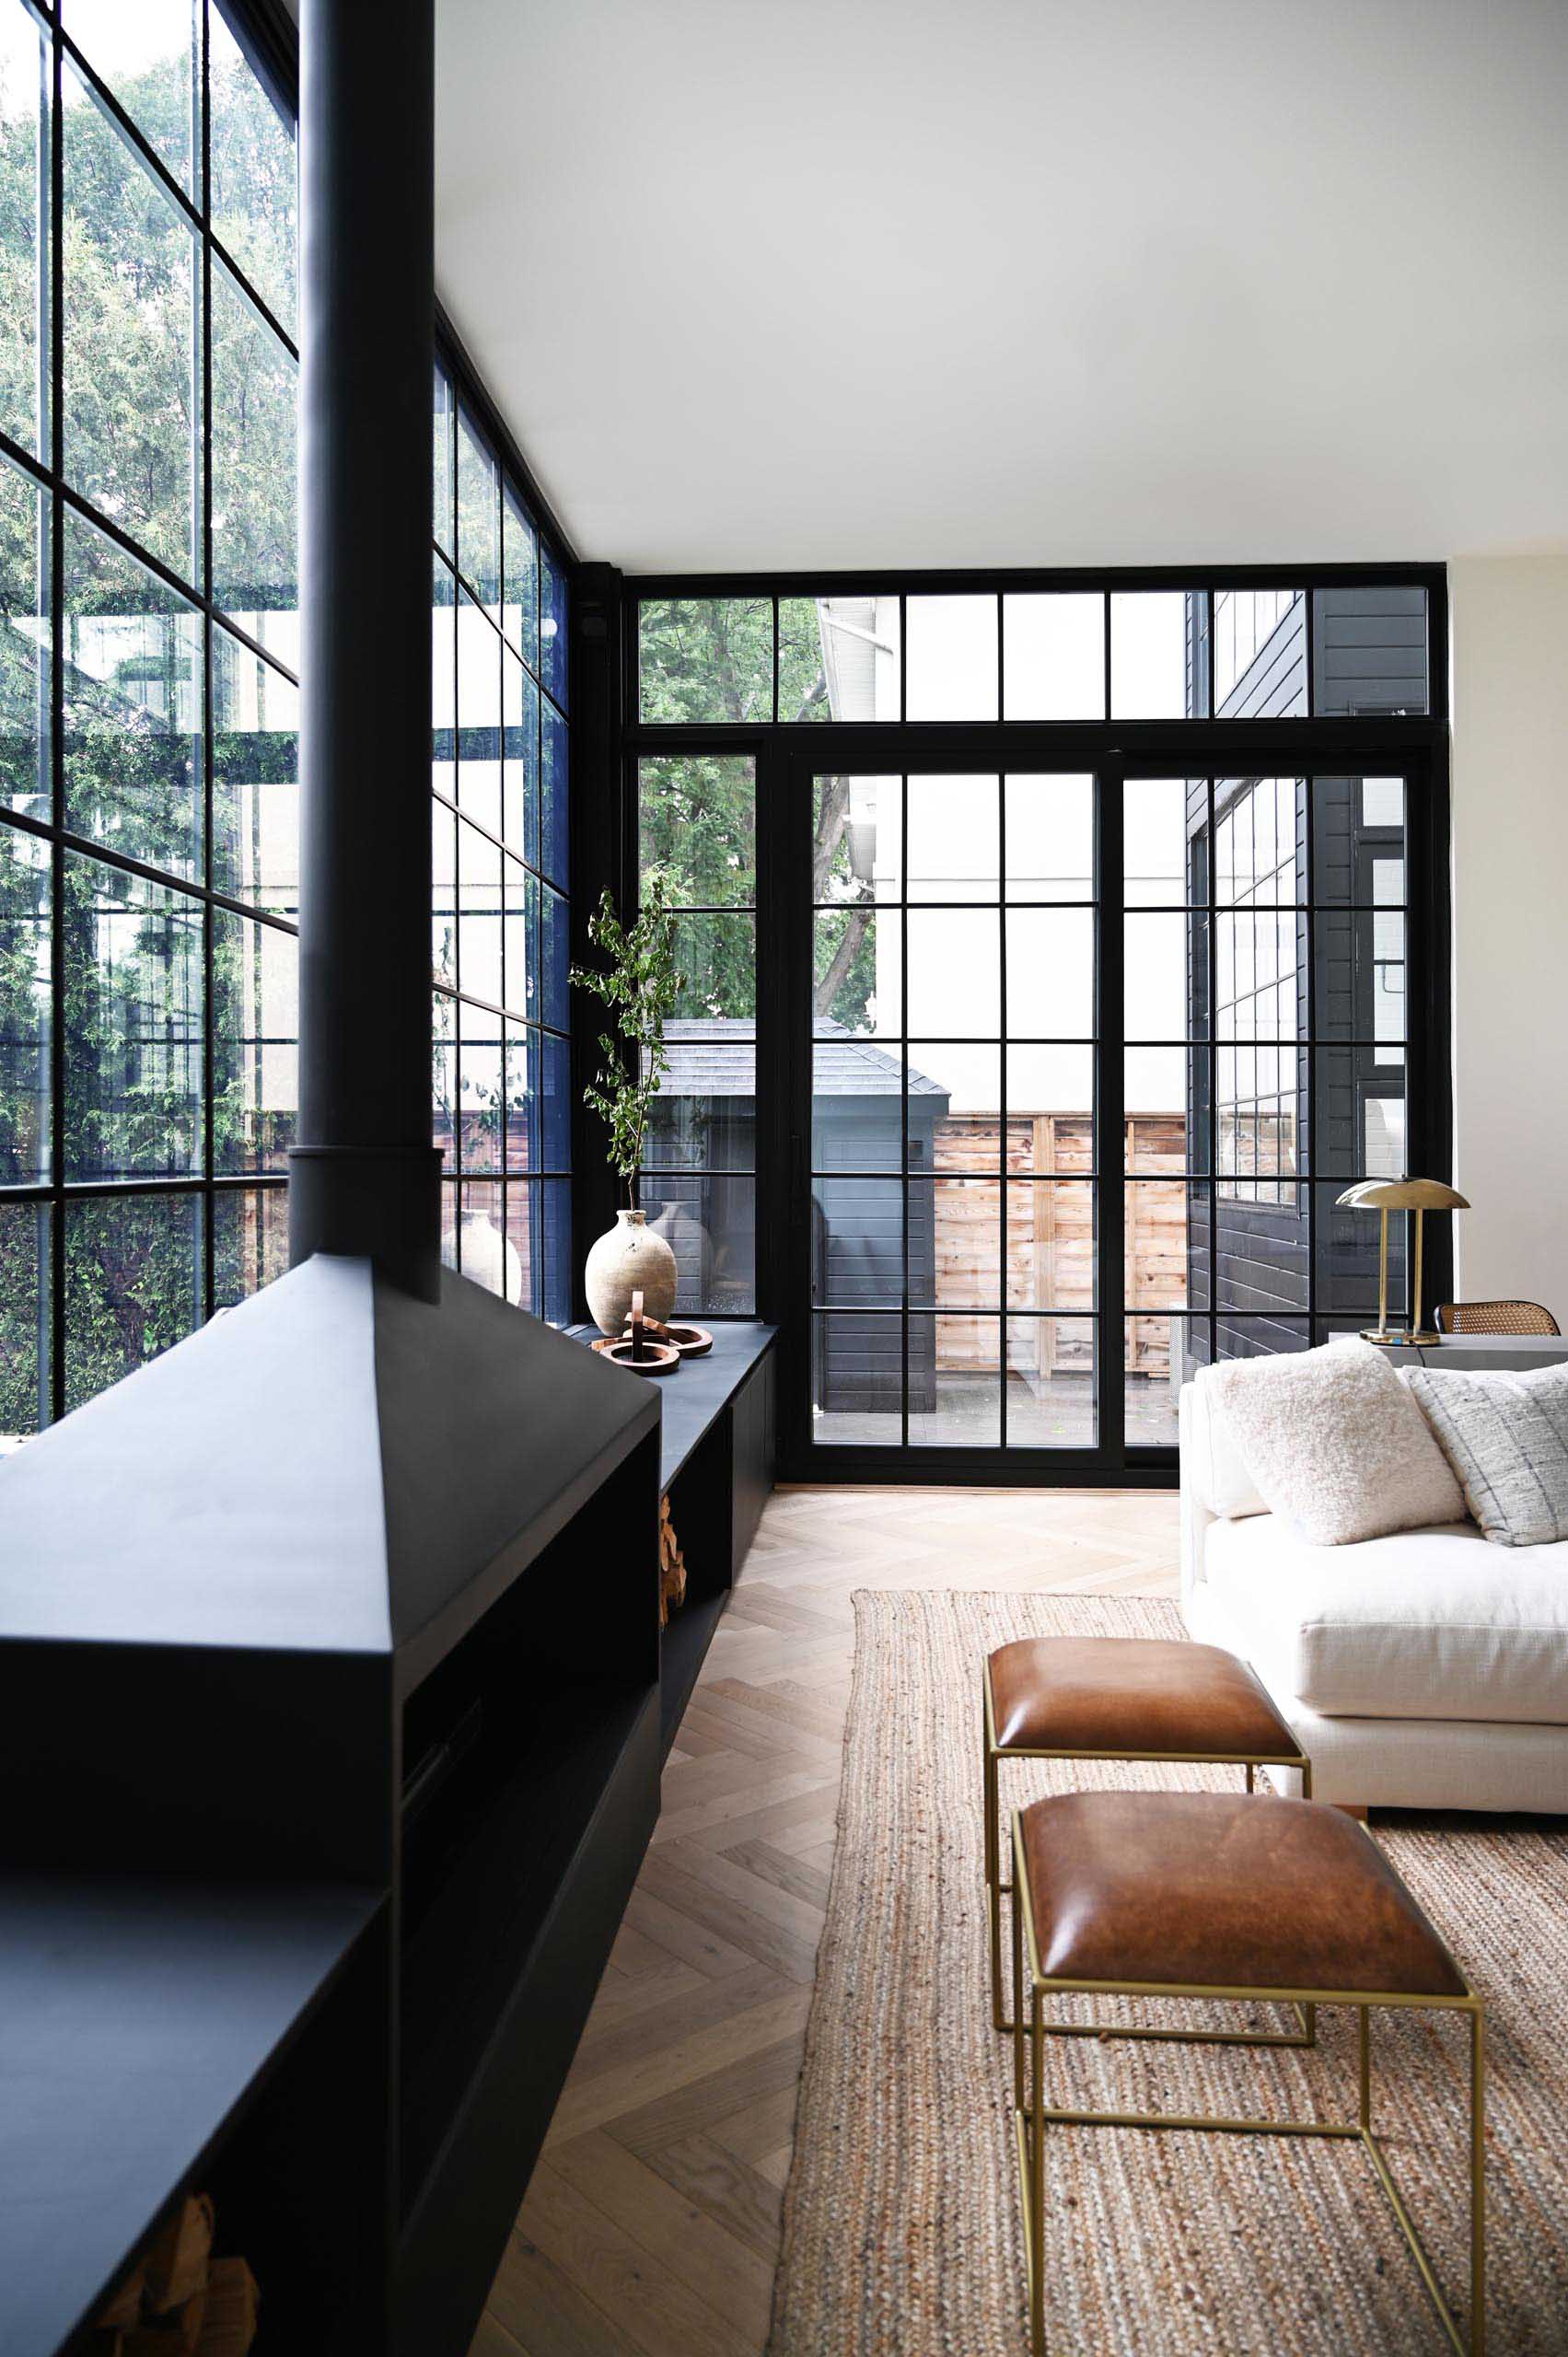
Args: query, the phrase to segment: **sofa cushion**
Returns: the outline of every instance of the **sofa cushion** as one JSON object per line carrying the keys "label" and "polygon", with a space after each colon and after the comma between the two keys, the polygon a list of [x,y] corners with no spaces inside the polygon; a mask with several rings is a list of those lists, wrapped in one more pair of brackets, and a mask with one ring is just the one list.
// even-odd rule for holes
{"label": "sofa cushion", "polygon": [[1205,1542],[1205,1576],[1258,1673],[1278,1700],[1295,1696],[1319,1713],[1391,1718],[1469,1719],[1568,1725],[1568,1541],[1516,1551],[1491,1547],[1472,1523],[1424,1529],[1337,1548],[1309,1544],[1274,1516],[1213,1524]]}
{"label": "sofa cushion", "polygon": [[1352,1341],[1310,1351],[1229,1361],[1210,1370],[1211,1408],[1216,1403],[1272,1515],[1287,1517],[1304,1539],[1325,1546],[1342,1545],[1458,1519],[1465,1514],[1463,1494],[1417,1403],[1386,1356],[1362,1341]]}

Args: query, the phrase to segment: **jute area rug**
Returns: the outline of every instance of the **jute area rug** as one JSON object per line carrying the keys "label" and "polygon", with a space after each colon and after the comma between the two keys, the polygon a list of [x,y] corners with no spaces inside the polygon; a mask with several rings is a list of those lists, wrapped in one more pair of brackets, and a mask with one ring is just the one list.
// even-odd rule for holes
{"label": "jute area rug", "polygon": [[[1174,1605],[1126,1598],[861,1592],[833,1872],[803,2067],[769,2357],[1017,2357],[1028,2349],[1023,2258],[1012,2140],[1010,2044],[988,2026],[980,1767],[980,1666],[988,1649],[1013,1637],[1054,1633],[1179,1636]],[[1351,2143],[1162,2131],[1059,2127],[1049,2133],[1045,2272],[1048,2340],[1052,2352],[1414,2357],[1448,2346],[1364,2152]],[[1488,2325],[1493,2355],[1568,2351],[1568,1833],[1558,1820],[1395,1818],[1377,1836],[1488,2003]],[[1354,2016],[1325,2010],[1316,2053],[1058,2038],[1048,2043],[1048,2098],[1063,2106],[1354,2118]],[[1374,2017],[1375,2119],[1446,2291],[1465,2308],[1468,2283],[1466,2159],[1468,2058],[1462,2025],[1417,2013]],[[1094,1783],[1187,1782],[1236,1789],[1240,1771],[1030,1763],[1016,1797]]]}

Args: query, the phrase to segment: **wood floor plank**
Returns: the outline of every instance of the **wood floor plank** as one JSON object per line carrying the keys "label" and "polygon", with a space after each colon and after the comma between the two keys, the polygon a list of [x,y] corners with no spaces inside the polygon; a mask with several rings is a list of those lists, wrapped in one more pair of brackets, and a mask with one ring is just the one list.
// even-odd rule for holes
{"label": "wood floor plank", "polygon": [[918,1490],[792,1489],[774,1492],[689,1706],[664,1783],[664,1811],[470,2357],[761,2357],[816,1951],[833,1859],[842,1726],[853,1680],[854,1591],[864,1586],[1173,1596],[1179,1550],[1177,1500],[1171,1492],[951,1491],[927,1485]]}

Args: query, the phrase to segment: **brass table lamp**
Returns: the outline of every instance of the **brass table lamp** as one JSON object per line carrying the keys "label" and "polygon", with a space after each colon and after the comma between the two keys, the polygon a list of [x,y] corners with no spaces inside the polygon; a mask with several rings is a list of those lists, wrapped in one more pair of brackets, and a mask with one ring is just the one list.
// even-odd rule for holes
{"label": "brass table lamp", "polygon": [[[1379,1267],[1379,1306],[1377,1329],[1364,1329],[1362,1338],[1376,1343],[1430,1344],[1441,1340],[1436,1332],[1423,1329],[1423,1219],[1426,1210],[1447,1211],[1469,1209],[1468,1200],[1446,1183],[1430,1179],[1404,1178],[1397,1179],[1368,1179],[1353,1185],[1336,1199],[1337,1206],[1379,1210],[1381,1216]],[[1415,1220],[1412,1327],[1408,1336],[1389,1329],[1388,1318],[1388,1215],[1392,1211],[1414,1211]]]}

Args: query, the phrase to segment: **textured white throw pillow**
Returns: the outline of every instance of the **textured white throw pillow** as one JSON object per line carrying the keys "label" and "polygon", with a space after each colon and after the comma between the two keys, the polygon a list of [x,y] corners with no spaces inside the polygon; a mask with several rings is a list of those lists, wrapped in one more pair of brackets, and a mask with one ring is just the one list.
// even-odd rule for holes
{"label": "textured white throw pillow", "polygon": [[1340,1545],[1407,1529],[1462,1521],[1466,1514],[1464,1495],[1416,1400],[1381,1352],[1357,1341],[1298,1353],[1230,1361],[1209,1374],[1236,1443],[1269,1510],[1292,1524],[1311,1544]]}

